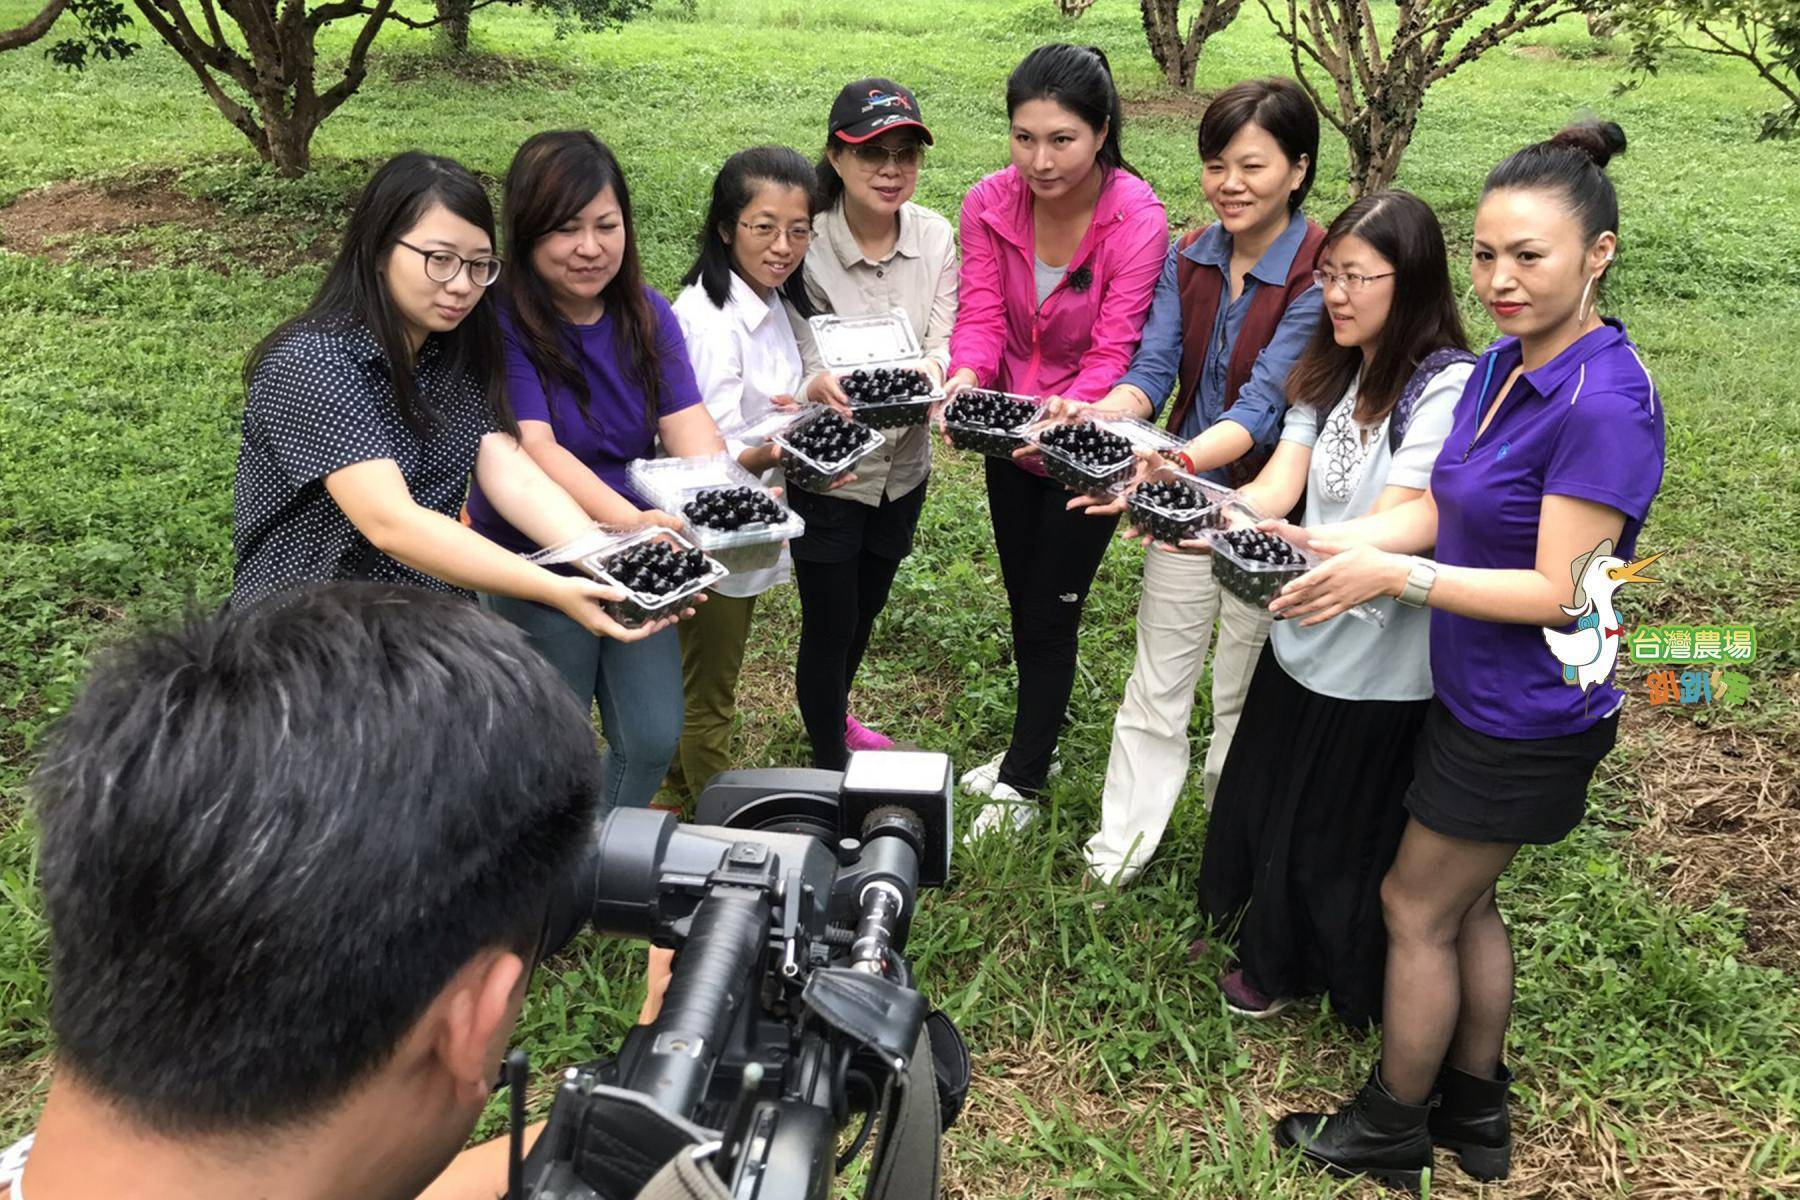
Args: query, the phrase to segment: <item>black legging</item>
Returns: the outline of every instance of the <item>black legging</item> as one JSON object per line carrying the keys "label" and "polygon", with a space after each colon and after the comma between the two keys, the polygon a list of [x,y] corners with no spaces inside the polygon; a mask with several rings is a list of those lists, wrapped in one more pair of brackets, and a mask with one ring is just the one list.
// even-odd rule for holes
{"label": "black legging", "polygon": [[1028,796],[1038,795],[1045,785],[1072,690],[1077,663],[1078,628],[1086,596],[1117,525],[1117,517],[1095,517],[1065,508],[1072,496],[1060,484],[999,459],[986,460],[986,487],[998,555],[1008,596],[1018,688],[1011,740],[998,779]]}
{"label": "black legging", "polygon": [[813,748],[814,766],[841,770],[847,757],[844,741],[849,691],[866,650],[875,620],[885,605],[901,560],[873,554],[866,549],[841,562],[816,562],[796,557],[793,574],[801,602],[801,632],[796,664],[796,691],[799,708]]}

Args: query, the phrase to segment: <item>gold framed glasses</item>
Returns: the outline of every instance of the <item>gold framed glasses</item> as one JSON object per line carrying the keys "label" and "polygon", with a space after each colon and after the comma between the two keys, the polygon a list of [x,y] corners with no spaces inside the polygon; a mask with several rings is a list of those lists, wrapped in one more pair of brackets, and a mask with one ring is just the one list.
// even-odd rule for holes
{"label": "gold framed glasses", "polygon": [[1316,269],[1312,273],[1313,282],[1322,289],[1335,285],[1343,288],[1348,292],[1359,292],[1365,289],[1376,280],[1392,277],[1396,272],[1389,272],[1378,274],[1363,274],[1351,272],[1339,273]]}
{"label": "gold framed glasses", "polygon": [[773,223],[764,221],[754,222],[739,221],[738,225],[759,243],[772,243],[780,236],[785,236],[790,245],[805,247],[813,237],[811,226],[799,225],[783,228]]}

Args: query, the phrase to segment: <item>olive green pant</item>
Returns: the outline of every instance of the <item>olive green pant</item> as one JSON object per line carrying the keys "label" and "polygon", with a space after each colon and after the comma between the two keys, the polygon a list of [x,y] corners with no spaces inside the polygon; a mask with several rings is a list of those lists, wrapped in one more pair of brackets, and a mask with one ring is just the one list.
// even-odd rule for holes
{"label": "olive green pant", "polygon": [[694,616],[679,623],[685,703],[683,732],[668,778],[668,787],[691,803],[714,776],[730,767],[730,749],[738,679],[743,662],[756,597],[731,597],[713,593],[698,608]]}

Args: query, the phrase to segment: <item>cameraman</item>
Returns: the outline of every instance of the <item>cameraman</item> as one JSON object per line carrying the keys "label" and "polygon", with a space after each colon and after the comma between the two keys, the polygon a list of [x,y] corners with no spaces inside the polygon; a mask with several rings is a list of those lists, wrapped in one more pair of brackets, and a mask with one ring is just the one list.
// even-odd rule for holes
{"label": "cameraman", "polygon": [[[407,1200],[420,1194],[458,1153],[483,1108],[522,1002],[549,888],[591,833],[599,784],[591,731],[572,694],[512,626],[453,596],[375,584],[332,584],[138,639],[105,658],[51,738],[35,780],[41,875],[51,932],[56,1073],[21,1177],[0,1162],[0,1196],[12,1200],[242,1200]],[[445,1178],[489,1199],[503,1190],[505,1155],[485,1146]]]}

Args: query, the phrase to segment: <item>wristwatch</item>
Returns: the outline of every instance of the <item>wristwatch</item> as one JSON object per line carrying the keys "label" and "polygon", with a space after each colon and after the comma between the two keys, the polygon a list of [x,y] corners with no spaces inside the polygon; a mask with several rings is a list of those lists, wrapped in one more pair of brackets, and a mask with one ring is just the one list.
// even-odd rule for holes
{"label": "wristwatch", "polygon": [[1425,606],[1431,589],[1435,582],[1438,572],[1437,563],[1415,555],[1404,586],[1397,598],[1399,603],[1417,608]]}

